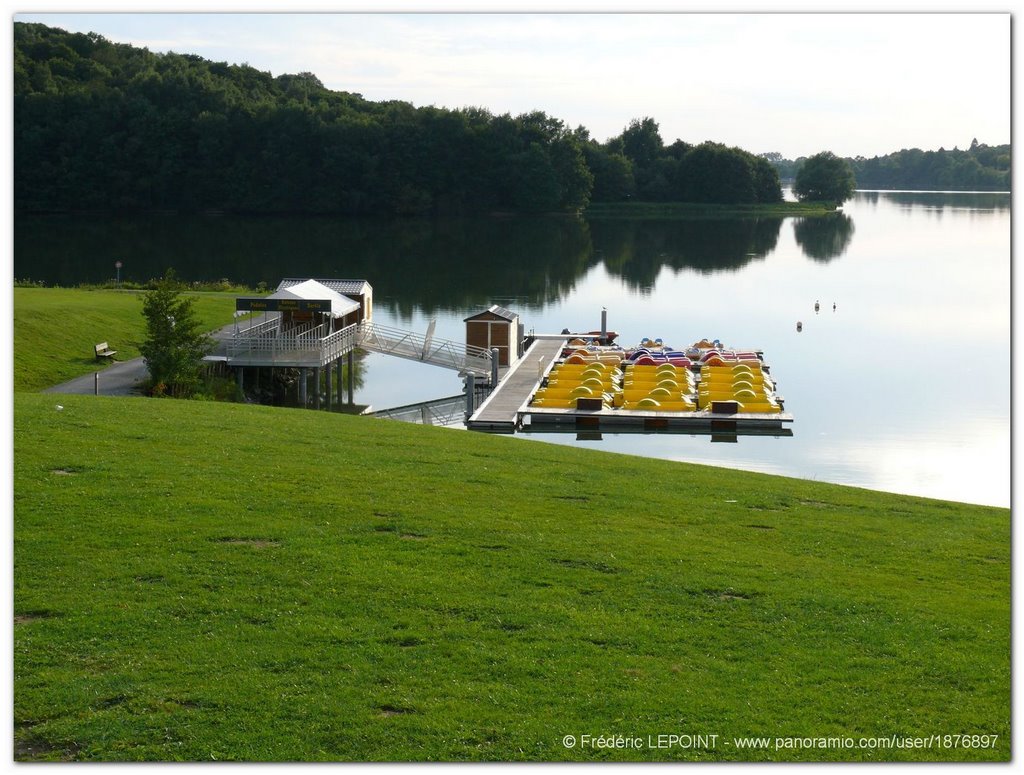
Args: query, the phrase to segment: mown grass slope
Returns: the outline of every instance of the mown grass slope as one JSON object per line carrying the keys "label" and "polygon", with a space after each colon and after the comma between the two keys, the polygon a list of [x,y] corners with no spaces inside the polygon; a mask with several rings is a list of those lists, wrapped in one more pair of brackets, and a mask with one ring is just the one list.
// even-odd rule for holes
{"label": "mown grass slope", "polygon": [[[1010,757],[1010,518],[1009,511],[385,421],[304,411],[164,400],[60,396],[20,394],[14,398],[14,713],[16,758],[96,760],[631,760],[704,759],[1003,760]],[[951,733],[999,734],[995,749],[740,751],[732,736],[920,736]],[[565,748],[563,736],[682,734],[719,734],[715,746],[629,749]]]}
{"label": "mown grass slope", "polygon": [[[16,287],[13,291],[14,315],[14,389],[30,391],[46,388],[105,367],[108,363],[96,361],[94,345],[106,340],[116,352],[118,361],[139,357],[139,347],[145,339],[145,320],[142,313],[142,291],[93,290]],[[213,330],[231,322],[235,296],[227,293],[193,293],[195,313],[206,330]]]}

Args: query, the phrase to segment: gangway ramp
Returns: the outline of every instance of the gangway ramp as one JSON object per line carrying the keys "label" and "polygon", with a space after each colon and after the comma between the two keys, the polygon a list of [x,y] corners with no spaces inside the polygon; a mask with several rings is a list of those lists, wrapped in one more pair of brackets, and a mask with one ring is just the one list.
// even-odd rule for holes
{"label": "gangway ramp", "polygon": [[561,353],[567,339],[556,339],[538,338],[501,380],[496,388],[465,423],[469,429],[511,433],[515,431],[519,423],[519,410],[534,391],[544,373],[550,365]]}
{"label": "gangway ramp", "polygon": [[491,373],[491,355],[488,350],[433,337],[433,322],[425,335],[372,322],[364,321],[358,325],[357,344],[366,350],[423,362],[457,371],[461,374],[489,377]]}

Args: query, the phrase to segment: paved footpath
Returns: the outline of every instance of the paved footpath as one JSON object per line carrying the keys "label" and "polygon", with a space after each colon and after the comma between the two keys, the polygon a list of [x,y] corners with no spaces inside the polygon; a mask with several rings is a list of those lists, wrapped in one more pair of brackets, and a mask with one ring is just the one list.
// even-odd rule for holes
{"label": "paved footpath", "polygon": [[[110,396],[141,395],[138,386],[148,375],[144,360],[141,357],[127,361],[114,363],[98,371],[99,375],[99,395]],[[94,372],[62,384],[45,389],[44,393],[92,395],[96,389]]]}
{"label": "paved footpath", "polygon": [[[99,374],[99,395],[112,396],[142,395],[139,385],[149,376],[143,358],[139,357],[128,361],[116,362],[98,370]],[[93,395],[96,388],[95,381],[95,372],[46,389],[41,392],[47,393]],[[231,324],[211,333],[215,340],[221,341],[231,336],[235,324]]]}

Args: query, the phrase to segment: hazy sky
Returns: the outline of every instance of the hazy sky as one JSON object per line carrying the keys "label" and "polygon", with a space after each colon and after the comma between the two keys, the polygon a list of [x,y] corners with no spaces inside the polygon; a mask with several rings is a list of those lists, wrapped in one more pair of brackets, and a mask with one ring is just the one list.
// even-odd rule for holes
{"label": "hazy sky", "polygon": [[37,21],[163,52],[193,53],[219,62],[246,63],[275,75],[311,71],[329,88],[359,93],[371,100],[401,99],[419,106],[483,106],[498,114],[542,110],[573,127],[584,125],[598,141],[619,134],[632,118],[653,116],[665,142],[715,140],[757,153],[778,151],[790,159],[828,149],[842,156],[878,156],[904,148],[966,148],[974,137],[987,144],[1010,143],[1010,14],[883,13],[837,14],[549,13],[201,14],[120,12],[103,14],[25,13],[14,16],[16,21]]}

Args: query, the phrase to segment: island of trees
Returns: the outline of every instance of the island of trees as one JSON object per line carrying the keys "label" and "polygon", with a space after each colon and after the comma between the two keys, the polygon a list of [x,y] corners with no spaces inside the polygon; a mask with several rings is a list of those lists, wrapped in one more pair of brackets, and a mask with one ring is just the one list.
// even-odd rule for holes
{"label": "island of trees", "polygon": [[[190,54],[155,54],[146,49],[111,42],[96,34],[71,33],[41,24],[14,23],[14,206],[20,212],[83,211],[155,211],[260,213],[427,214],[486,212],[578,212],[592,203],[697,203],[711,205],[780,206],[787,162],[777,154],[757,155],[715,142],[665,144],[653,117],[633,119],[619,136],[598,143],[583,126],[573,129],[543,112],[495,115],[483,108],[417,107],[402,101],[373,102],[355,93],[327,89],[311,72],[273,76],[249,66],[214,62]],[[880,165],[852,165],[860,186]]]}

